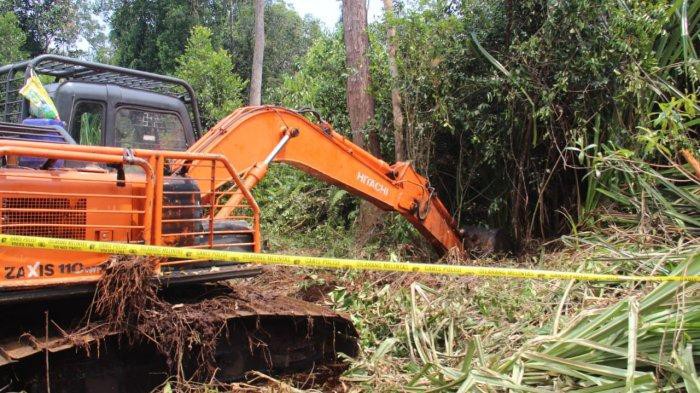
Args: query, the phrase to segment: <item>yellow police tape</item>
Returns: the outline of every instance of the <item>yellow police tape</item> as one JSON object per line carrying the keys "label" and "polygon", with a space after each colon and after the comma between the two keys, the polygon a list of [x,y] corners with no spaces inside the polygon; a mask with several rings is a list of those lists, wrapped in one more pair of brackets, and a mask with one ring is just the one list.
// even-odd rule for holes
{"label": "yellow police tape", "polygon": [[700,275],[660,276],[638,276],[573,272],[457,265],[378,261],[269,254],[157,246],[35,237],[0,234],[0,246],[9,247],[31,248],[127,255],[146,256],[164,258],[212,260],[239,263],[250,263],[266,265],[279,265],[326,269],[345,269],[433,274],[444,275],[515,278],[526,279],[546,279],[596,281],[628,281],[665,282],[669,281],[700,282]]}

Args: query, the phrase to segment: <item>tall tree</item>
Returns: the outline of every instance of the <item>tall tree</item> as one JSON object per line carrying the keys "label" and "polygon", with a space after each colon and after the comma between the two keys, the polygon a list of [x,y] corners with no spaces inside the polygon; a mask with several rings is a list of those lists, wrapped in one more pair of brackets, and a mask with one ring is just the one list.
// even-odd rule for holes
{"label": "tall tree", "polygon": [[[371,81],[370,75],[369,48],[369,39],[367,31],[367,17],[366,0],[343,0],[343,16],[344,36],[346,55],[346,66],[348,70],[346,98],[353,142],[361,147],[365,147],[364,134],[375,114],[374,109],[374,100],[369,90]],[[361,248],[372,236],[374,230],[382,220],[382,211],[367,201],[362,201],[356,224],[356,243]],[[376,156],[380,156],[380,148],[379,141],[376,131],[370,129],[369,133],[368,150]]]}
{"label": "tall tree", "polygon": [[[371,81],[370,76],[368,48],[369,48],[369,40],[367,30],[367,12],[365,0],[343,0],[342,7],[344,34],[344,38],[346,49],[346,64],[348,69],[347,86],[347,104],[351,127],[353,142],[361,147],[365,147],[364,135],[368,126],[374,115],[374,100],[369,91]],[[370,130],[368,149],[373,155],[380,156],[379,140],[375,130]]]}
{"label": "tall tree", "polygon": [[254,6],[254,15],[255,19],[254,30],[254,44],[252,70],[249,99],[249,105],[261,105],[262,82],[263,62],[264,57],[265,41],[264,16],[265,4],[264,0],[253,0]]}
{"label": "tall tree", "polygon": [[392,0],[383,0],[384,4],[387,28],[387,50],[388,54],[389,70],[391,78],[391,96],[394,133],[395,161],[404,161],[406,158],[406,154],[403,130],[403,126],[404,120],[401,105],[401,96],[399,88],[397,84],[399,77],[398,68],[396,58],[397,47],[396,38],[396,30],[393,19],[393,5]]}

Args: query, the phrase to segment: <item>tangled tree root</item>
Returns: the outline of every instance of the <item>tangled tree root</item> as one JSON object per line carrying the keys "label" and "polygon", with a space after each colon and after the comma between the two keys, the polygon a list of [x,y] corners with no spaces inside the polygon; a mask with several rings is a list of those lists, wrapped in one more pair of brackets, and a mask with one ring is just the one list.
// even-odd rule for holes
{"label": "tangled tree root", "polygon": [[112,332],[121,332],[132,344],[148,340],[165,356],[168,366],[179,380],[186,380],[185,365],[194,367],[188,371],[187,379],[205,380],[211,378],[216,370],[214,357],[217,339],[226,329],[226,321],[221,311],[228,306],[216,298],[190,304],[171,304],[158,296],[158,282],[153,279],[153,260],[145,258],[121,257],[110,258],[105,267],[103,276],[97,285],[95,296],[88,312],[87,324],[71,336],[82,337],[87,333],[99,337],[105,337]]}

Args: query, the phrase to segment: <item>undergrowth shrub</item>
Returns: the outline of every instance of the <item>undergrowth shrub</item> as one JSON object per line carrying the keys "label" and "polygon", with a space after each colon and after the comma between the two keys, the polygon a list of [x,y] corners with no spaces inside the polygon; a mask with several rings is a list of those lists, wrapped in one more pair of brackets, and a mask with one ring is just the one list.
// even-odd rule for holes
{"label": "undergrowth shrub", "polygon": [[[669,2],[632,2],[612,0],[583,0],[546,2],[531,0],[514,2],[433,0],[425,2],[396,2],[396,18],[373,23],[369,27],[371,75],[376,114],[369,127],[379,130],[384,160],[393,161],[392,124],[385,36],[387,22],[397,27],[399,79],[392,82],[401,89],[408,155],[420,172],[427,174],[438,194],[461,225],[483,225],[503,228],[523,243],[531,239],[548,239],[569,232],[594,206],[597,182],[587,175],[603,145],[634,151],[642,158],[639,142],[670,145],[663,162],[679,161],[678,147],[683,146],[697,152],[697,122],[685,117],[680,127],[672,122],[674,116],[694,116],[682,108],[697,93],[698,71],[696,52],[699,8],[696,2],[681,0]],[[345,99],[345,57],[340,25],[335,30],[318,39],[298,65],[298,71],[286,77],[274,96],[276,101],[291,107],[313,107],[345,135],[349,130]],[[387,233],[395,234],[404,229],[393,220]],[[586,152],[581,160],[572,147]]]}

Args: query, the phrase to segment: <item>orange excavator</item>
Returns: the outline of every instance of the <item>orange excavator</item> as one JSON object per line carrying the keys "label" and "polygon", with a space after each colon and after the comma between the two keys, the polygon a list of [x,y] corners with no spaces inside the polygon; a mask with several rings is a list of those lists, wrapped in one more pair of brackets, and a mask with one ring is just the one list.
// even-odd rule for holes
{"label": "orange excavator", "polygon": [[[385,210],[398,212],[414,225],[439,253],[463,247],[461,234],[454,219],[436,195],[428,180],[415,171],[408,161],[390,165],[367,152],[338,133],[314,111],[267,106],[239,108],[197,139],[198,115],[194,93],[188,88],[178,96],[154,90],[167,84],[184,82],[148,73],[53,56],[0,69],[14,79],[23,67],[54,74],[58,86],[50,89],[60,113],[64,105],[60,94],[72,91],[66,126],[0,123],[0,230],[3,234],[261,252],[260,210],[250,191],[265,176],[271,162],[286,163],[359,196]],[[83,310],[110,256],[84,252],[39,250],[0,247],[0,310],[5,320],[0,328],[0,378],[21,388],[40,389],[47,383],[37,371],[50,358],[75,357],[75,340],[66,341],[67,326],[76,325],[77,314],[66,310]],[[218,356],[224,378],[236,378],[251,369],[270,370],[304,368],[335,357],[336,352],[357,353],[356,332],[346,317],[314,305],[285,298],[258,298],[254,293],[239,299],[235,310],[228,310],[227,349]],[[259,268],[212,261],[163,259],[153,264],[153,276],[179,303],[203,296],[202,284],[256,275]],[[89,391],[96,380],[114,379],[121,390],[136,390],[123,384],[125,369],[134,374],[135,361],[117,358],[115,349],[99,362],[94,358],[67,361],[61,375],[73,382],[70,389]],[[100,122],[89,122],[102,101],[93,95],[97,85],[122,89],[121,100],[136,92],[140,101],[149,96],[164,107],[139,111],[134,103],[119,103],[105,97]],[[172,98],[193,107],[186,111],[162,104]],[[192,124],[193,136],[172,134],[173,129],[185,129]],[[90,124],[100,124],[99,138],[85,130]],[[253,334],[265,347],[249,345]],[[189,113],[196,121],[176,123]],[[5,110],[15,102],[5,96]],[[89,373],[78,366],[91,363]],[[75,96],[89,87],[83,98]],[[191,295],[193,286],[198,286],[197,295]],[[95,337],[81,337],[88,344]]]}

